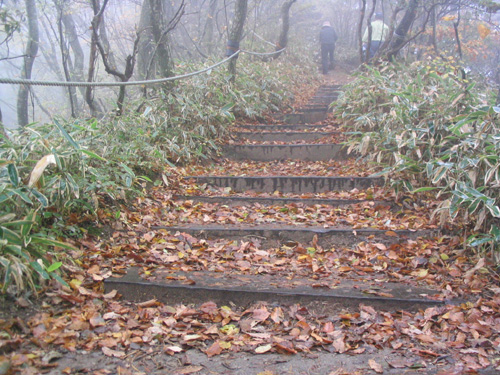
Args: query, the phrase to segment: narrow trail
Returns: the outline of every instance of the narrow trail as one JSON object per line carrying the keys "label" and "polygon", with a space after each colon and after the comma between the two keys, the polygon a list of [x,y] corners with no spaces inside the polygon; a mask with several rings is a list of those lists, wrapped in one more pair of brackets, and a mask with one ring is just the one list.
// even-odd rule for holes
{"label": "narrow trail", "polygon": [[[343,134],[341,127],[329,120],[329,105],[338,98],[342,85],[323,84],[307,104],[289,113],[276,116],[277,123],[272,129],[267,125],[247,125],[236,130],[229,145],[224,146],[222,164],[189,168],[183,179],[188,191],[198,191],[200,195],[174,196],[176,208],[191,208],[184,213],[180,210],[163,214],[160,221],[150,229],[186,234],[209,241],[227,240],[245,244],[240,246],[241,255],[230,274],[214,267],[180,272],[173,267],[156,268],[147,278],[147,284],[136,270],[130,270],[125,277],[106,280],[106,290],[116,289],[128,298],[143,301],[155,298],[164,303],[199,303],[201,296],[221,306],[233,303],[241,307],[257,301],[270,303],[301,304],[316,312],[338,313],[349,307],[357,307],[362,303],[382,310],[415,309],[441,305],[448,297],[425,283],[401,284],[381,278],[375,269],[352,273],[350,266],[336,267],[334,263],[323,260],[339,249],[333,260],[346,248],[352,248],[360,243],[386,249],[392,245],[438,234],[439,230],[425,215],[429,212],[405,212],[415,217],[413,222],[408,222],[397,204],[388,198],[373,200],[374,190],[383,190],[383,178],[370,176],[377,170],[356,160],[356,155],[348,155],[342,143],[331,143],[330,134]],[[343,194],[363,192],[365,199],[330,198],[331,194]],[[298,253],[298,263],[306,263],[310,268],[299,272],[288,268]],[[251,244],[256,244],[262,255],[256,265],[252,257]],[[307,126],[321,131],[325,126],[336,129],[325,136],[323,132],[304,132]]]}
{"label": "narrow trail", "polygon": [[[487,374],[494,364],[493,356],[498,356],[499,334],[498,294],[490,293],[491,275],[484,274],[480,263],[471,265],[459,250],[458,239],[444,234],[455,228],[441,228],[431,216],[439,202],[423,197],[398,200],[381,178],[373,176],[381,167],[362,162],[340,145],[346,138],[345,130],[329,111],[329,104],[336,100],[349,75],[337,74],[327,78],[308,101],[288,113],[276,115],[272,124],[238,124],[228,140],[220,160],[208,165],[189,166],[169,178],[170,188],[158,188],[121,213],[121,223],[115,223],[109,239],[82,242],[88,265],[73,293],[56,297],[76,304],[63,315],[40,316],[30,322],[36,339],[66,348],[54,369],[44,371],[49,374],[70,373],[115,374],[313,374],[317,375],[362,374],[459,374],[468,369]],[[98,288],[104,279],[104,292]]]}

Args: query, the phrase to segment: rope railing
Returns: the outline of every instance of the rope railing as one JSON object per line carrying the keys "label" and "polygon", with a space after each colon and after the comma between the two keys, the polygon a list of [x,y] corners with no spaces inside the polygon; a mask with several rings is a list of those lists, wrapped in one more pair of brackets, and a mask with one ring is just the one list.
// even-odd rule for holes
{"label": "rope railing", "polygon": [[159,84],[167,82],[178,80],[198,75],[205,73],[223,64],[242,53],[259,56],[267,56],[281,53],[285,48],[281,50],[269,53],[260,53],[242,50],[238,50],[228,57],[219,62],[204,69],[197,71],[181,75],[159,79],[152,80],[120,82],[78,82],[44,81],[30,80],[26,79],[0,78],[0,84],[14,84],[32,86],[43,86],[66,87],[107,87],[130,86]]}
{"label": "rope railing", "polygon": [[269,56],[281,53],[282,52],[286,49],[286,47],[277,51],[268,53],[260,53],[243,50],[240,51],[242,52],[250,55],[259,56]]}

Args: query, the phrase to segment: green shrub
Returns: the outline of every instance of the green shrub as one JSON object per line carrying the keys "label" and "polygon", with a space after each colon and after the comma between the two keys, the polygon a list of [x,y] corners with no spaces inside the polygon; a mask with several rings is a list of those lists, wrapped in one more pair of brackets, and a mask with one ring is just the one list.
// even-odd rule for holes
{"label": "green shrub", "polygon": [[[163,168],[208,157],[217,153],[219,139],[224,136],[236,116],[255,118],[286,105],[300,79],[311,79],[311,75],[304,74],[308,69],[308,63],[294,64],[277,60],[266,64],[259,62],[239,62],[237,81],[231,86],[225,68],[178,82],[167,90],[156,90],[148,99],[138,98],[130,103],[122,116],[109,115],[100,120],[54,119],[53,124],[34,124],[10,133],[8,138],[0,133],[0,290],[4,292],[10,287],[14,292],[39,288],[45,280],[54,279],[63,282],[60,271],[65,268],[61,262],[65,251],[72,247],[62,242],[61,238],[83,234],[80,226],[98,221],[96,210],[100,203],[111,204],[118,199],[126,200],[143,193],[146,184],[162,174]],[[69,224],[67,220],[69,216],[81,218],[81,222]],[[191,71],[200,67],[184,65],[183,69]]]}
{"label": "green shrub", "polygon": [[[460,212],[464,219],[473,222],[475,230],[481,232],[482,244],[489,242],[493,246],[498,246],[496,219],[500,217],[499,200],[500,174],[499,170],[500,162],[500,109],[488,104],[488,99],[471,80],[463,78],[463,70],[452,61],[435,60],[416,62],[410,65],[388,64],[378,68],[370,67],[348,86],[336,109],[337,113],[343,116],[356,136],[350,144],[350,148],[387,165],[384,173],[397,172],[402,178],[398,185],[412,192],[435,190],[446,198],[441,208],[454,219]],[[475,234],[473,244],[479,245]]]}

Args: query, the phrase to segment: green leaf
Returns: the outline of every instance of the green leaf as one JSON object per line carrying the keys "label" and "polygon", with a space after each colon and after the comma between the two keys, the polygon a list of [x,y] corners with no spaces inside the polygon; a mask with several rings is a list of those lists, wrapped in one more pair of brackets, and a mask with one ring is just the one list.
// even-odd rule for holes
{"label": "green leaf", "polygon": [[494,236],[496,241],[499,241],[500,239],[500,228],[496,226],[493,226],[491,229],[490,233]]}
{"label": "green leaf", "polygon": [[52,148],[51,151],[55,158],[58,169],[63,170],[63,167],[62,162],[55,148]]}
{"label": "green leaf", "polygon": [[436,184],[437,183],[441,180],[448,171],[448,169],[446,166],[442,166],[437,169],[437,172],[432,179],[432,183]]}
{"label": "green leaf", "polygon": [[23,250],[22,246],[18,245],[7,245],[5,248],[8,252],[14,255],[19,256],[23,258],[28,261],[31,259],[28,253],[24,251]]}
{"label": "green leaf", "polygon": [[36,189],[30,189],[31,192],[37,199],[44,208],[48,207],[49,203],[47,197],[46,197]]}
{"label": "green leaf", "polygon": [[125,179],[126,187],[130,188],[132,186],[133,182],[133,180],[131,176],[129,175],[127,175]]}
{"label": "green leaf", "polygon": [[30,262],[31,267],[40,275],[43,279],[48,280],[50,279],[50,276],[42,266],[36,261],[31,261],[33,262]]}
{"label": "green leaf", "polygon": [[126,173],[135,178],[135,172],[134,174],[133,170],[123,163],[120,164],[125,171]]}
{"label": "green leaf", "polygon": [[80,190],[79,186],[73,178],[71,174],[67,173],[65,173],[65,176],[69,183],[76,197],[79,198],[80,194]]}
{"label": "green leaf", "polygon": [[52,246],[66,248],[64,249],[76,250],[73,246],[66,243],[46,238],[42,238],[37,236],[33,236],[32,238],[32,242],[34,243]]}
{"label": "green leaf", "polygon": [[20,235],[16,232],[4,227],[0,227],[0,237],[9,241],[9,243],[12,243],[19,246],[25,245],[24,244]]}
{"label": "green leaf", "polygon": [[76,150],[80,150],[80,146],[78,144],[70,135],[64,128],[57,120],[54,120],[55,125],[56,125],[63,136]]}
{"label": "green leaf", "polygon": [[410,193],[414,194],[417,193],[430,191],[438,189],[442,189],[439,187],[421,187],[423,188],[419,188],[412,191]]}
{"label": "green leaf", "polygon": [[492,239],[491,237],[483,237],[478,239],[477,239],[473,241],[469,242],[470,246],[475,247],[477,247],[489,242],[493,240]]}
{"label": "green leaf", "polygon": [[81,152],[89,156],[98,160],[107,162],[107,159],[104,158],[98,155],[93,152],[88,150],[83,150],[82,148]]}
{"label": "green leaf", "polygon": [[18,187],[19,185],[19,177],[17,169],[15,165],[16,164],[8,164],[7,169],[8,170],[9,178],[11,182],[14,187]]}
{"label": "green leaf", "polygon": [[25,220],[16,220],[18,221],[14,221],[3,223],[2,222],[2,226],[7,227],[19,227],[23,225],[27,225],[34,224],[34,222],[33,221]]}
{"label": "green leaf", "polygon": [[11,198],[11,197],[15,194],[11,192],[13,191],[10,191],[6,194],[0,195],[0,203],[2,203],[7,200]]}
{"label": "green leaf", "polygon": [[47,268],[47,272],[50,273],[54,272],[55,271],[61,267],[62,266],[62,262],[57,262],[55,263],[54,263],[50,266]]}
{"label": "green leaf", "polygon": [[[12,213],[10,213],[0,216],[0,224],[5,225],[7,225],[8,224],[4,222],[9,222],[14,219],[16,218],[16,214]],[[3,223],[5,224],[2,224]]]}
{"label": "green leaf", "polygon": [[36,213],[35,211],[31,211],[25,218],[29,223],[22,226],[21,231],[21,235],[23,238],[27,237],[30,233],[33,227],[36,217]]}
{"label": "green leaf", "polygon": [[492,215],[493,216],[498,218],[499,216],[500,218],[500,208],[498,206],[494,206],[486,205],[486,206]]}
{"label": "green leaf", "polygon": [[53,279],[54,279],[64,286],[69,287],[69,285],[57,274],[53,274],[51,275]]}
{"label": "green leaf", "polygon": [[11,191],[11,192],[16,195],[20,197],[22,200],[31,205],[33,205],[33,203],[29,197],[25,193],[18,189],[14,190]]}

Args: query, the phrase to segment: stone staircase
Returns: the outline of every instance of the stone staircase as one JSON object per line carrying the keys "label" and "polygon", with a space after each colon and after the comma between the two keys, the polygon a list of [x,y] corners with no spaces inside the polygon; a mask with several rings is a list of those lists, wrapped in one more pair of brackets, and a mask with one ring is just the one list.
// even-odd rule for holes
{"label": "stone staircase", "polygon": [[[384,184],[383,178],[367,176],[301,175],[300,169],[293,175],[272,174],[272,168],[287,160],[298,160],[308,162],[337,160],[342,164],[356,156],[346,154],[341,144],[308,144],[341,133],[331,125],[320,122],[325,121],[330,103],[336,99],[341,88],[337,86],[322,86],[308,105],[292,113],[278,116],[283,125],[242,125],[234,134],[237,144],[226,145],[223,156],[234,162],[255,162],[259,167],[271,169],[267,175],[211,175],[209,166],[205,175],[185,176],[185,182],[202,190],[210,189],[211,195],[181,195],[174,197],[176,204],[181,208],[185,203],[207,205],[207,209],[255,210],[270,206],[273,211],[288,210],[298,206],[314,216],[319,208],[333,216],[339,214],[338,226],[307,224],[307,216],[303,225],[294,225],[277,221],[245,224],[245,216],[240,217],[241,223],[171,221],[152,227],[153,231],[166,231],[213,241],[220,239],[230,240],[242,247],[249,242],[257,243],[262,255],[261,270],[254,272],[234,270],[231,274],[211,271],[208,266],[195,272],[187,272],[165,265],[144,279],[139,269],[130,269],[125,277],[107,279],[105,285],[107,290],[117,289],[128,300],[143,301],[155,298],[166,303],[201,303],[213,301],[220,305],[233,303],[242,307],[261,300],[270,304],[302,304],[318,311],[331,312],[357,306],[361,303],[383,310],[418,309],[445,303],[441,300],[433,297],[439,293],[422,285],[393,283],[342,267],[327,270],[313,264],[309,274],[294,274],[292,265],[298,259],[320,247],[327,249],[354,249],[358,243],[377,244],[382,248],[424,236],[433,236],[439,231],[435,228],[386,230],[369,227],[355,229],[342,218],[353,214],[350,208],[360,205],[389,207],[387,213],[401,209],[393,202],[371,198],[361,199],[345,199],[319,195],[326,193],[357,190],[368,192]],[[270,254],[277,254],[273,264],[282,266],[282,273],[265,272],[268,265]],[[254,193],[250,196],[244,194],[250,191]]]}

